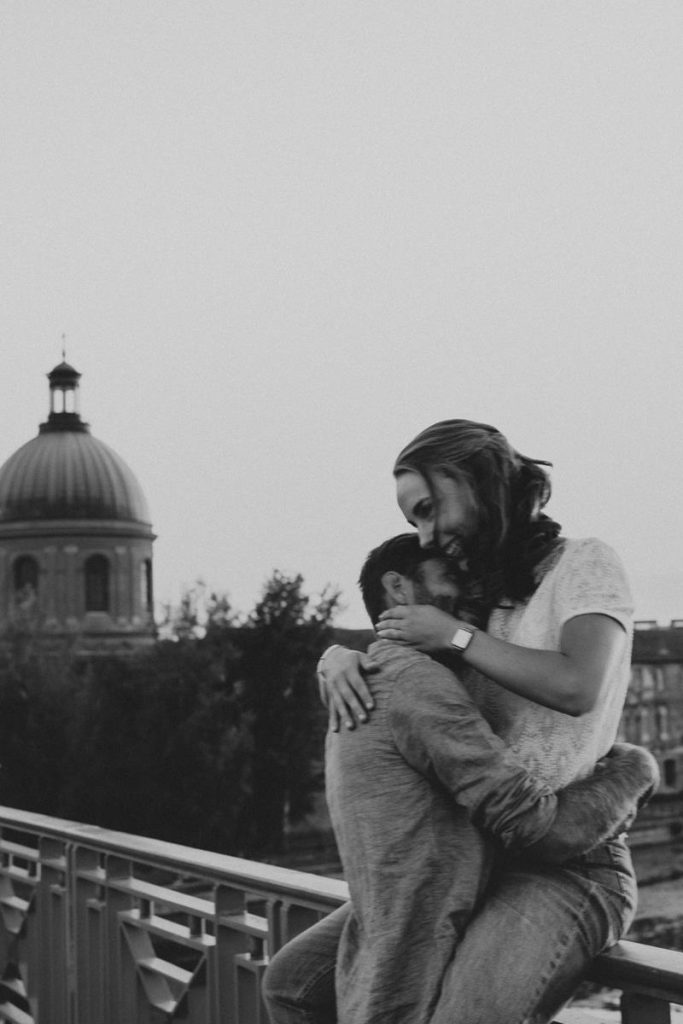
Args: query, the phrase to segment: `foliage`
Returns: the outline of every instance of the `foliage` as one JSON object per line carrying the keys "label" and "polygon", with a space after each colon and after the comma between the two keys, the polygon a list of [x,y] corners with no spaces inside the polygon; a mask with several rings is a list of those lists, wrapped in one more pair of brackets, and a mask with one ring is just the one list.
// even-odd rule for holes
{"label": "foliage", "polygon": [[296,821],[310,809],[312,793],[319,787],[324,721],[315,683],[315,662],[328,641],[338,595],[325,593],[311,609],[300,576],[290,578],[276,571],[253,611],[241,621],[223,595],[189,592],[174,619],[174,637],[133,658],[79,660],[65,652],[58,656],[42,652],[39,639],[17,646],[0,671],[0,801],[27,809],[237,855],[268,858],[282,850],[285,823]]}
{"label": "foliage", "polygon": [[239,815],[249,790],[252,745],[249,719],[241,709],[234,687],[196,645],[164,643],[148,655],[135,661],[108,661],[92,664],[73,715],[70,748],[76,756],[66,800],[71,816],[126,831],[144,834],[190,845],[223,849],[240,845]]}
{"label": "foliage", "polygon": [[249,850],[263,854],[276,853],[281,848],[285,823],[298,821],[311,810],[311,795],[319,788],[325,720],[318,698],[314,664],[329,641],[331,619],[338,602],[338,594],[326,592],[312,611],[308,611],[309,599],[302,594],[302,577],[289,578],[276,571],[246,625],[236,632],[236,641],[240,647],[242,671],[245,683],[245,703],[254,718],[253,814],[249,832]]}
{"label": "foliage", "polygon": [[30,810],[61,815],[64,810],[62,799],[63,789],[68,772],[67,766],[68,748],[66,737],[73,696],[78,686],[77,674],[70,658],[63,656],[45,656],[41,652],[27,655],[22,642],[13,649],[20,654],[11,658],[0,674],[0,799],[5,803]]}

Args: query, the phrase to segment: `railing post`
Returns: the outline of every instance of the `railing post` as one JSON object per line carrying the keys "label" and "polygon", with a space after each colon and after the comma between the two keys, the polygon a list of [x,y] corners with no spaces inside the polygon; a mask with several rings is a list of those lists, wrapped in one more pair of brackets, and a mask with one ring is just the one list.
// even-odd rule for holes
{"label": "railing post", "polygon": [[[120,920],[120,915],[134,907],[134,900],[128,893],[119,891],[114,883],[118,881],[128,881],[133,877],[132,861],[125,857],[108,854],[104,859],[107,888],[106,897],[106,933],[110,995],[113,1008],[105,1019],[108,1024],[130,1024],[134,1021],[144,1022],[143,1011],[145,1000],[141,992],[134,956],[128,946]],[[77,1024],[92,1024],[84,1020]]]}
{"label": "railing post", "polygon": [[[240,1020],[240,996],[245,997],[240,991],[238,968],[238,955],[248,953],[250,944],[249,936],[239,925],[247,909],[244,891],[230,886],[220,885],[216,889],[216,954],[214,966],[216,974],[219,1020],[237,1024]],[[253,1024],[247,1017],[241,1024]]]}
{"label": "railing post", "polygon": [[72,1024],[74,986],[74,957],[68,872],[69,868],[67,843],[42,836],[39,842],[40,876],[40,893],[34,925],[37,931],[36,940],[36,966],[38,975],[36,987],[39,1006],[50,1006],[50,1019],[53,1024]]}
{"label": "railing post", "polygon": [[111,1003],[111,972],[106,927],[106,901],[104,897],[104,872],[101,865],[102,855],[96,851],[76,846],[72,851],[71,879],[73,911],[73,943],[75,963],[75,1024],[82,1024],[87,1021],[97,1024],[103,1024],[107,1021]]}
{"label": "railing post", "polygon": [[[283,900],[280,905],[279,916],[278,938],[280,944],[279,948],[287,942],[318,922],[324,915],[317,910],[288,900]],[[277,949],[270,950],[271,956]]]}
{"label": "railing post", "polygon": [[633,992],[624,992],[621,999],[621,1010],[622,1024],[671,1024],[670,1002]]}
{"label": "railing post", "polygon": [[265,964],[261,949],[249,954],[238,954],[235,959],[235,970],[238,998],[238,1014],[237,1021],[241,1024],[268,1024],[268,1015],[261,994],[261,985]]}

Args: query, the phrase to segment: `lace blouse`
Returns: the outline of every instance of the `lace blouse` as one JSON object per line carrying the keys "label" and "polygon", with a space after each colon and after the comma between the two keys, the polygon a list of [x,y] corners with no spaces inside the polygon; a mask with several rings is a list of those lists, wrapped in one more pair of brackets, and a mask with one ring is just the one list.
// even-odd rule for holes
{"label": "lace blouse", "polygon": [[546,565],[543,577],[537,589],[527,602],[494,609],[487,624],[490,635],[517,645],[536,649],[559,650],[562,626],[574,616],[592,613],[604,614],[618,621],[627,634],[628,641],[593,710],[577,718],[545,707],[507,690],[475,672],[467,683],[474,698],[494,729],[511,749],[521,764],[555,789],[590,773],[596,761],[607,752],[615,740],[629,680],[632,637],[633,602],[623,566],[613,549],[596,538],[576,540],[567,539]]}

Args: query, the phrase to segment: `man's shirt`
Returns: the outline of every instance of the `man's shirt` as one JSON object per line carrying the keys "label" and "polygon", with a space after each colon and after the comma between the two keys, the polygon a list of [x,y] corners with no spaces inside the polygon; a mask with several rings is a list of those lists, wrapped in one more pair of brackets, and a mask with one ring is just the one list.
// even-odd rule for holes
{"label": "man's shirt", "polygon": [[381,640],[369,649],[380,670],[368,678],[376,706],[367,723],[352,731],[328,732],[326,744],[326,796],[353,905],[340,941],[336,980],[339,1024],[421,1024],[428,1020],[438,996],[441,980],[487,882],[494,844],[481,833],[480,827],[507,846],[526,846],[542,838],[553,823],[558,803],[552,789],[534,780],[515,762],[500,739],[494,735],[456,676],[424,654]]}

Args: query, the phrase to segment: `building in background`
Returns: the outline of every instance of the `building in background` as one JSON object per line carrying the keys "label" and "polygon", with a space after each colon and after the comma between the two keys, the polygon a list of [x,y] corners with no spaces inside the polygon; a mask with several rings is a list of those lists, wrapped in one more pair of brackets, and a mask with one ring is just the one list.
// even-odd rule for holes
{"label": "building in background", "polygon": [[647,747],[656,757],[660,767],[661,785],[656,795],[639,814],[632,833],[631,846],[640,881],[659,879],[667,870],[679,875],[683,869],[683,622],[675,619],[668,628],[649,621],[636,622],[630,684],[620,724],[620,738]]}
{"label": "building in background", "polygon": [[657,756],[662,774],[661,793],[683,793],[683,622],[676,620],[667,628],[650,622],[636,622],[630,684],[621,722],[621,738],[645,746]]}
{"label": "building in background", "polygon": [[80,418],[78,398],[80,374],[64,360],[49,373],[50,409],[46,422],[40,424],[38,435],[13,453],[0,468],[0,639],[6,645],[19,637],[36,634],[73,647],[84,654],[132,652],[153,642],[156,632],[153,614],[153,533],[145,495],[130,468],[116,452],[91,435],[89,425]]}

